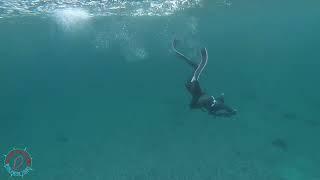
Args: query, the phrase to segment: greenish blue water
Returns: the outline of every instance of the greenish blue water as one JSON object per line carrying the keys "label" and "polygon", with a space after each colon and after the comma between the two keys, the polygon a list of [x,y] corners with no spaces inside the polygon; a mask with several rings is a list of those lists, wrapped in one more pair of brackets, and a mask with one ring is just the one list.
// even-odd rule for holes
{"label": "greenish blue water", "polygon": [[[319,180],[320,150],[319,138],[320,122],[319,111],[320,107],[319,84],[320,70],[320,44],[319,1],[279,1],[233,1],[231,6],[221,5],[215,1],[201,1],[201,6],[187,8],[168,16],[94,16],[84,23],[74,24],[49,16],[24,16],[6,17],[0,14],[0,44],[0,154],[6,154],[12,147],[27,148],[33,158],[33,171],[23,178],[33,180],[64,180],[81,179],[100,180],[104,179],[117,180],[163,180],[168,179],[187,180]],[[227,103],[238,109],[239,114],[231,119],[215,118],[199,110],[190,110],[188,106],[190,97],[183,85],[193,71],[175,56],[169,46],[174,36],[184,41],[181,47],[193,60],[197,58],[197,48],[208,47],[209,62],[200,79],[201,84],[207,93],[215,95],[225,92]],[[0,168],[0,179],[10,179],[5,169]]]}

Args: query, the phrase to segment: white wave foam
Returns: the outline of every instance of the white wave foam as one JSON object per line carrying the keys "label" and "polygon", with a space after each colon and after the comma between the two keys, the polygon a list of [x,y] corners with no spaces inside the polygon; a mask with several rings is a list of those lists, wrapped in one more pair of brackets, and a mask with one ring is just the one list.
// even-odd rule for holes
{"label": "white wave foam", "polygon": [[68,8],[66,9],[60,9],[55,11],[54,16],[54,17],[58,24],[62,26],[65,30],[73,30],[73,29],[82,27],[85,23],[87,23],[91,16],[90,15],[86,10],[78,8]]}
{"label": "white wave foam", "polygon": [[53,1],[45,0],[0,0],[0,16],[5,17],[25,15],[37,15],[50,14],[54,13],[59,9],[72,8],[76,8],[85,9],[89,12],[94,16],[108,16],[112,15],[131,16],[163,16],[170,15],[180,10],[197,6],[199,5],[201,0],[143,0],[139,1],[133,0],[70,0],[57,0]]}

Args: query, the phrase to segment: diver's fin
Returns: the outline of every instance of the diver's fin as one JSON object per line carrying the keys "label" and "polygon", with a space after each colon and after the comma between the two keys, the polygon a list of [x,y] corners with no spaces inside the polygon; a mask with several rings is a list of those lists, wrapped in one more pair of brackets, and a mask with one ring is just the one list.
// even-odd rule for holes
{"label": "diver's fin", "polygon": [[176,39],[175,38],[172,42],[172,47],[176,54],[180,56],[184,61],[195,69],[198,67],[198,64],[194,62],[187,57],[176,49],[176,47],[178,40]]}
{"label": "diver's fin", "polygon": [[192,82],[199,79],[200,76],[207,63],[208,59],[208,55],[207,50],[206,48],[202,48],[200,52],[201,54],[201,60],[195,71],[193,76],[191,80],[191,82]]}
{"label": "diver's fin", "polygon": [[206,48],[202,48],[200,52],[201,52],[201,55],[202,61],[206,61],[207,63],[208,57],[207,49]]}

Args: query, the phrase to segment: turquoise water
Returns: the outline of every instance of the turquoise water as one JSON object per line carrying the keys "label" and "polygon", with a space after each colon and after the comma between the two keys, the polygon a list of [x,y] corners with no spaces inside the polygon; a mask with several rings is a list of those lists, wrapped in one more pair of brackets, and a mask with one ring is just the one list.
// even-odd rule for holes
{"label": "turquoise water", "polygon": [[[116,3],[107,4],[110,10],[102,8],[104,1],[96,1],[103,4],[63,3],[59,6],[32,1],[4,1],[0,2],[0,123],[0,154],[5,154],[14,147],[27,149],[33,157],[32,171],[23,179],[38,180],[71,180],[75,179],[108,180],[254,180],[319,180],[320,151],[320,114],[319,77],[320,17],[318,1],[254,1],[189,1],[185,3],[170,4],[166,1],[153,1],[164,5],[159,9],[150,8],[148,1],[136,1],[128,7],[117,9],[120,5]],[[180,49],[194,59],[198,59],[197,48],[208,47],[209,62],[199,81],[207,93],[215,95],[225,92],[226,102],[239,110],[238,115],[230,119],[215,118],[200,110],[190,110],[188,106],[190,97],[183,85],[193,71],[175,56],[169,44],[174,37],[181,39]],[[0,179],[12,179],[4,168],[0,168]],[[73,8],[64,11],[69,5]]]}

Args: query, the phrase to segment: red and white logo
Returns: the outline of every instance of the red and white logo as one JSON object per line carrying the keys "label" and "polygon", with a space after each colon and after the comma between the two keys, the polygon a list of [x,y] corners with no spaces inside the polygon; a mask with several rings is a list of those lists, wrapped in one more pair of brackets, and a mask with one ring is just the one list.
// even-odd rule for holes
{"label": "red and white logo", "polygon": [[5,157],[4,167],[11,176],[20,176],[22,177],[29,173],[32,169],[31,167],[32,163],[32,159],[30,155],[27,151],[25,147],[25,149],[18,149],[14,148],[6,154]]}

